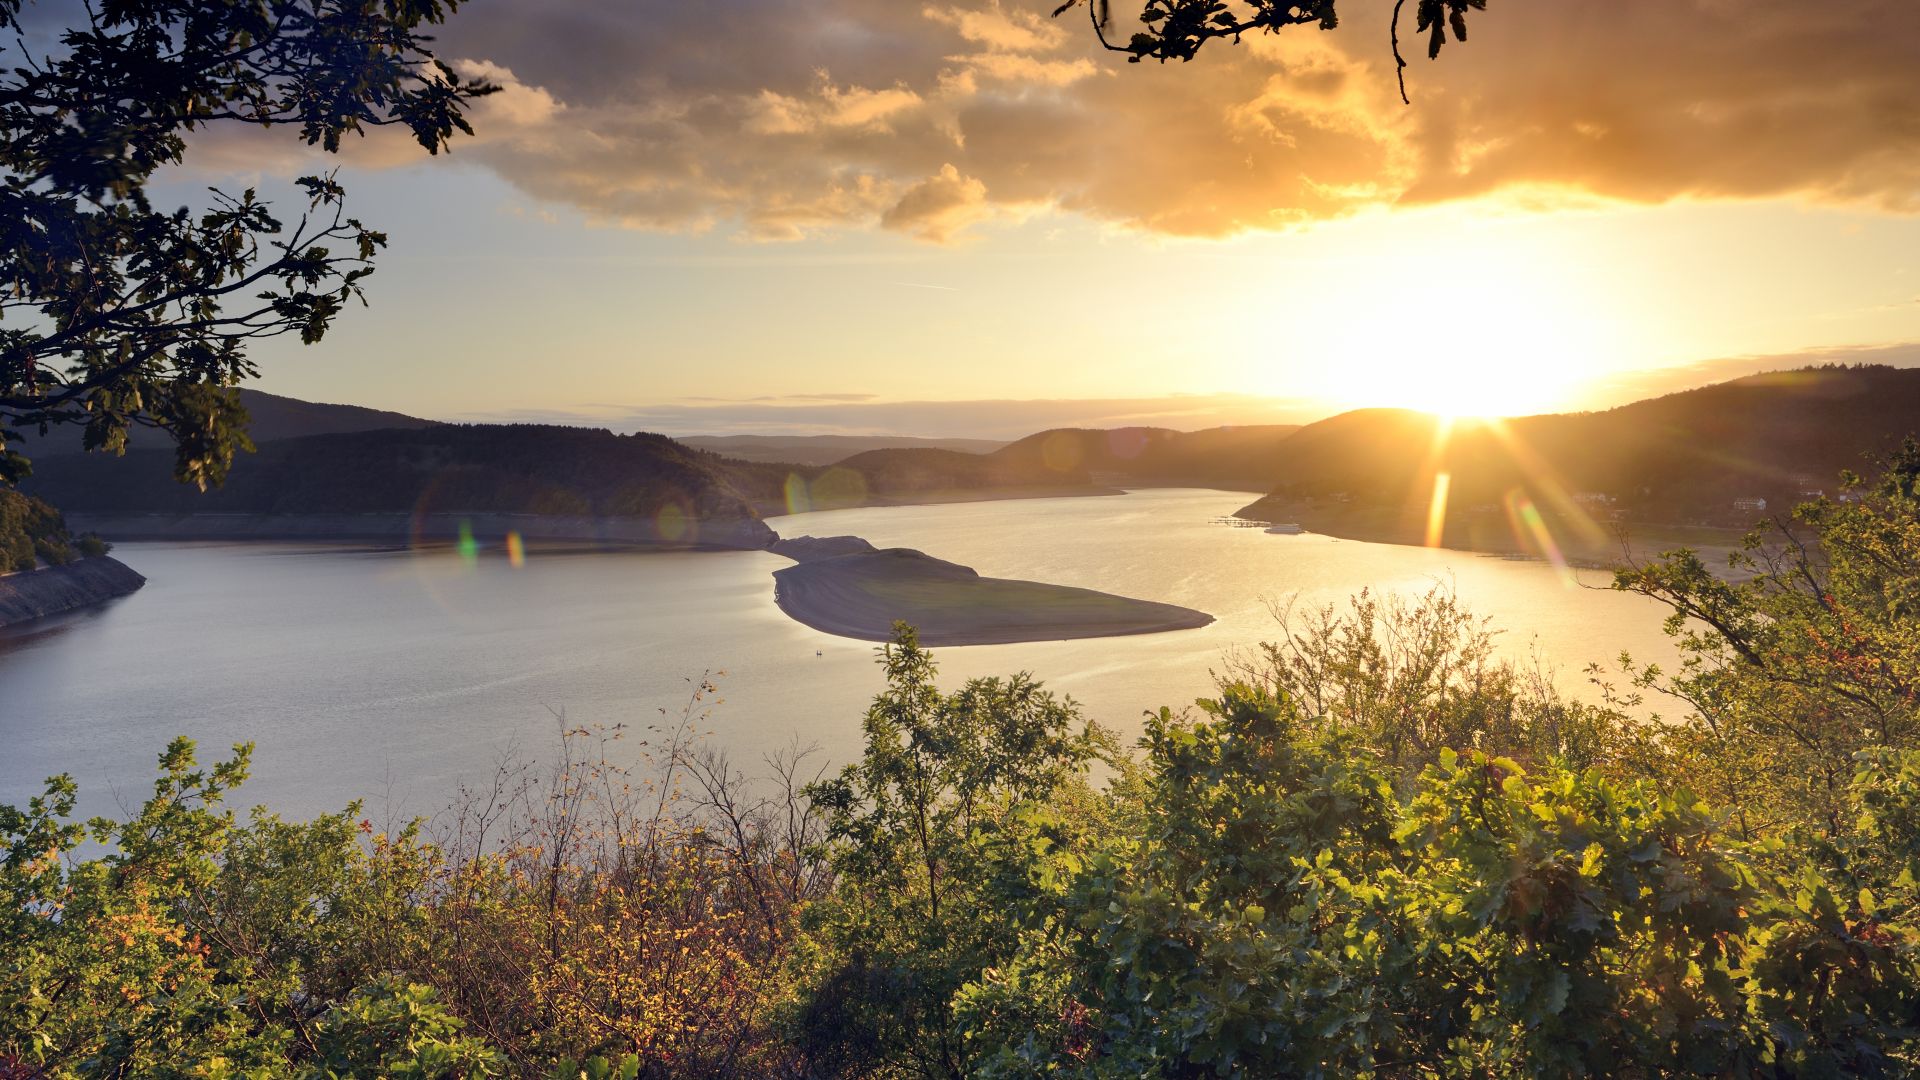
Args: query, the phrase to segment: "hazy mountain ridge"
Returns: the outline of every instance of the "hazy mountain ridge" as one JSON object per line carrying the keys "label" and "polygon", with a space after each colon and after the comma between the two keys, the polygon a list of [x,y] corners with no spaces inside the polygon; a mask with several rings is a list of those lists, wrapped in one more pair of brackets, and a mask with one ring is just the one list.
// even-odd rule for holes
{"label": "hazy mountain ridge", "polygon": [[[1450,474],[1452,510],[1493,513],[1516,491],[1552,510],[1572,501],[1642,521],[1738,524],[1752,519],[1757,499],[1781,508],[1811,490],[1834,490],[1840,469],[1864,470],[1920,425],[1920,370],[1860,366],[1815,368],[1750,377],[1598,412],[1521,417],[1498,423],[1449,423],[1413,410],[1358,409],[1300,428],[1275,424],[1181,432],[1163,428],[1061,429],[1040,432],[983,455],[924,445],[867,450],[827,466],[746,461],[689,446],[664,436],[556,426],[437,424],[395,414],[252,395],[268,432],[257,453],[239,459],[225,488],[202,494],[171,480],[172,453],[164,447],[136,450],[122,458],[68,454],[43,455],[26,489],[71,512],[87,514],[518,514],[748,518],[796,510],[953,499],[1104,493],[1104,484],[1211,487],[1272,493],[1244,514],[1280,518],[1301,501],[1390,508],[1399,514],[1382,538],[1421,524],[1438,471]],[[411,426],[281,437],[303,426],[370,424],[395,416]]]}
{"label": "hazy mountain ridge", "polygon": [[991,456],[1034,470],[1068,471],[1082,468],[1095,476],[1133,485],[1212,487],[1234,490],[1267,491],[1274,485],[1273,460],[1281,445],[1301,429],[1299,425],[1251,425],[1213,428],[1190,432],[1151,427],[1129,427],[1110,429],[1052,429],[1021,439]]}
{"label": "hazy mountain ridge", "polygon": [[869,492],[876,495],[897,496],[926,492],[1033,486],[1090,486],[1087,468],[1061,470],[1037,468],[1026,462],[1004,458],[997,453],[983,455],[934,448],[878,449],[848,457],[828,471],[858,473]]}
{"label": "hazy mountain ridge", "polygon": [[677,441],[685,445],[743,461],[820,466],[837,464],[854,455],[880,449],[932,449],[979,454],[990,453],[1007,445],[1004,440],[961,438],[926,438],[906,436],[861,436],[839,435],[786,436],[776,435],[697,435],[677,437]]}

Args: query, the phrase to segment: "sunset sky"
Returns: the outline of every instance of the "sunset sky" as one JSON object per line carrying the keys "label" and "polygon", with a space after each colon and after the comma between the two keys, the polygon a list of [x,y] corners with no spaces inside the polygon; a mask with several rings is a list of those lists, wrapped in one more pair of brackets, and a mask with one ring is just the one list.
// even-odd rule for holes
{"label": "sunset sky", "polygon": [[[1385,0],[1342,0],[1343,26],[1212,45],[1191,65],[1130,65],[1097,49],[1082,12],[1051,21],[1049,0],[704,0],[698,3],[474,0],[441,33],[440,54],[507,87],[474,113],[480,135],[431,163],[384,134],[353,147],[342,168],[357,214],[393,237],[364,311],[352,311],[318,348],[263,347],[264,390],[453,419],[547,419],[669,431],[839,431],[1012,436],[1053,424],[1295,422],[1366,404],[1509,413],[1597,407],[1771,367],[1835,358],[1920,365],[1920,11],[1912,0],[1630,0],[1611,4],[1496,1],[1438,61],[1412,58],[1409,108],[1395,92]],[[313,168],[285,131],[199,144],[167,196],[253,181],[284,196],[284,179]]]}

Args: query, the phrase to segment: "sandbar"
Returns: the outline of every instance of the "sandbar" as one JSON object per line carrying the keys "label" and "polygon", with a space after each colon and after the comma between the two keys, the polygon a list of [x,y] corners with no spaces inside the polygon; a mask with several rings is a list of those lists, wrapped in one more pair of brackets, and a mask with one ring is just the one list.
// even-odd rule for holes
{"label": "sandbar", "polygon": [[982,577],[976,570],[905,548],[860,551],[855,544],[815,541],[798,564],[775,571],[776,601],[784,613],[815,630],[865,641],[889,640],[896,620],[915,626],[922,644],[937,646],[1014,643],[1156,633],[1202,627],[1214,622],[1212,615],[1189,608],[1119,596],[1093,590],[1020,580]]}

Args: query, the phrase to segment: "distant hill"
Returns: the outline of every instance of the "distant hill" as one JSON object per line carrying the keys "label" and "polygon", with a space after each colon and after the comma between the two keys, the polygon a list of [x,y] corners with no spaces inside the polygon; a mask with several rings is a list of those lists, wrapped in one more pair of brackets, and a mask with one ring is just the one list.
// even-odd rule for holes
{"label": "distant hill", "polygon": [[1403,505],[1423,514],[1438,471],[1449,474],[1452,506],[1493,508],[1518,491],[1548,510],[1580,504],[1641,521],[1726,525],[1751,523],[1764,499],[1768,511],[1788,508],[1810,491],[1834,492],[1842,469],[1866,472],[1908,433],[1920,433],[1920,370],[1873,366],[1832,366],[1758,375],[1592,413],[1525,416],[1494,424],[1466,422],[1447,428],[1433,416],[1402,410],[1359,410],[1308,425],[1280,446],[1273,489],[1279,498],[1334,498],[1378,505]]}
{"label": "distant hill", "polygon": [[749,461],[648,434],[620,436],[601,430],[530,425],[450,425],[347,406],[324,406],[250,393],[260,451],[237,461],[226,487],[203,495],[171,481],[171,448],[135,449],[124,458],[42,453],[26,489],[72,514],[531,514],[637,518],[655,515],[740,520],[794,511],[880,504],[1107,492],[1115,485],[1202,486],[1272,493],[1243,514],[1307,522],[1302,505],[1344,508],[1312,519],[1375,539],[1418,539],[1438,472],[1450,475],[1450,510],[1449,529],[1511,537],[1515,495],[1526,495],[1548,517],[1735,526],[1791,504],[1811,490],[1834,490],[1841,469],[1866,470],[1920,424],[1920,369],[1832,366],[1755,376],[1598,412],[1447,425],[1428,414],[1392,409],[1357,410],[1303,427],[1251,426],[1180,432],[1161,428],[1063,429],[1041,432],[983,454],[925,445],[868,449],[828,464]]}
{"label": "distant hill", "polygon": [[1262,492],[1271,489],[1277,479],[1276,464],[1282,446],[1299,429],[1299,425],[1248,425],[1187,432],[1148,427],[1105,429],[1054,429],[1026,437],[992,454],[994,459],[1025,469],[1063,471],[1084,469],[1096,479],[1138,485],[1211,487]]}
{"label": "distant hill", "polygon": [[755,506],[777,500],[787,473],[779,468],[730,461],[656,435],[619,436],[603,430],[527,425],[438,425],[277,439],[237,462],[224,486],[204,493],[171,480],[171,451],[134,451],[119,459],[103,455],[60,455],[42,460],[25,488],[73,514],[394,514],[477,513],[614,516],[677,514],[700,518],[754,518]]}
{"label": "distant hill", "polygon": [[[262,439],[257,453],[239,456],[224,486],[204,493],[173,481],[171,447],[131,450],[126,455],[42,454],[23,489],[114,536],[404,536],[403,522],[369,520],[375,517],[432,520],[442,534],[464,515],[531,515],[571,519],[747,521],[791,511],[970,498],[1108,493],[1089,484],[1084,471],[1037,471],[982,455],[932,448],[868,451],[831,466],[744,461],[688,446],[659,434],[616,435],[604,430],[540,425],[459,425],[413,421],[411,426]],[[359,410],[356,415],[274,398],[291,406],[267,415],[269,432],[285,432],[292,421],[340,425],[398,415]],[[128,522],[129,515],[203,518],[197,522]],[[312,524],[240,521],[261,517],[312,519]],[[337,520],[355,515],[370,518],[357,523]],[[586,529],[569,525],[551,535]]]}
{"label": "distant hill", "polygon": [[847,458],[832,468],[862,475],[869,490],[876,494],[899,495],[925,491],[1041,485],[1083,485],[1089,482],[1086,469],[1052,470],[1036,469],[1023,462],[1000,457],[929,448],[872,450]]}
{"label": "distant hill", "polygon": [[[436,422],[399,413],[349,405],[315,403],[244,388],[238,394],[250,417],[249,436],[258,444],[314,435],[348,433],[384,429],[415,429],[434,426]],[[78,425],[52,428],[45,436],[26,431],[25,453],[35,459],[82,452],[82,434]],[[165,434],[135,429],[128,438],[131,450],[144,450],[171,446]]]}
{"label": "distant hill", "polygon": [[685,445],[745,461],[823,466],[835,464],[851,456],[873,450],[902,448],[933,449],[979,454],[989,453],[1006,445],[1004,440],[956,438],[920,438],[900,436],[845,436],[839,435],[793,436],[741,435],[721,436],[702,435],[681,437],[676,440]]}

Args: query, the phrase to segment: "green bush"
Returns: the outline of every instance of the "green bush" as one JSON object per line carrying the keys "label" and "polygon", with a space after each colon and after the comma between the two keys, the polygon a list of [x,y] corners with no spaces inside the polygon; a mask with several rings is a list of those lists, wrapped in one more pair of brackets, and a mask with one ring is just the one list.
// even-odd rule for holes
{"label": "green bush", "polygon": [[1775,856],[1721,832],[1717,814],[1688,795],[1552,766],[1530,773],[1508,759],[1446,751],[1401,798],[1379,757],[1345,733],[1309,724],[1292,703],[1251,687],[1231,687],[1195,722],[1164,713],[1149,723],[1147,821],[1138,834],[1093,854],[1069,895],[1071,917],[1022,942],[1022,955],[959,994],[959,1022],[978,1050],[975,1072],[990,1075],[1180,1076],[1241,1071],[1255,1075],[1758,1075],[1791,1062],[1791,1075],[1881,1075],[1901,1072],[1919,1046],[1920,973],[1913,876],[1893,872],[1920,858],[1909,824],[1920,809],[1920,753],[1891,756],[1866,765],[1852,795],[1882,823],[1875,840],[1824,866],[1802,848],[1784,872],[1768,869]]}
{"label": "green bush", "polygon": [[64,521],[57,510],[44,501],[24,495],[10,488],[0,487],[0,567],[17,571],[32,570],[42,561],[50,565],[61,565],[73,560],[69,536]]}

